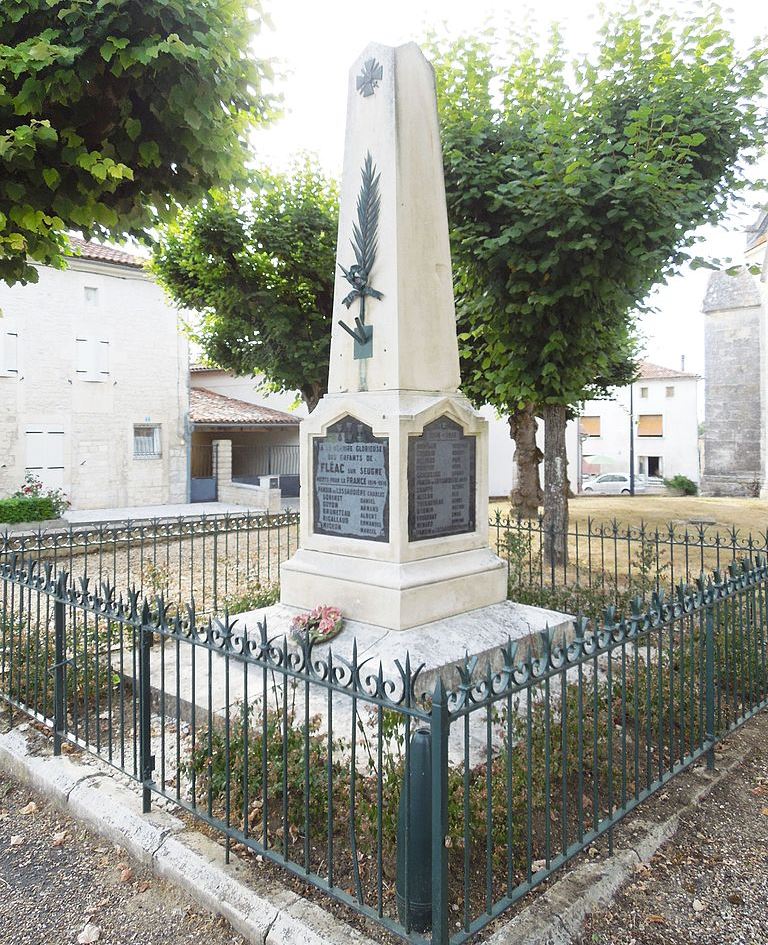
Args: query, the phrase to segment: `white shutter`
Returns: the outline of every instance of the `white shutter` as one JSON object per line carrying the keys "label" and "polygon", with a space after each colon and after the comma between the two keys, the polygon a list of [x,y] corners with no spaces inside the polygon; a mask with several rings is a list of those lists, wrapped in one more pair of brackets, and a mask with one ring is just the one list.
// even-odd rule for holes
{"label": "white shutter", "polygon": [[25,468],[38,477],[46,488],[52,489],[63,488],[64,482],[64,432],[59,430],[27,430],[25,434],[26,460]]}
{"label": "white shutter", "polygon": [[76,374],[87,377],[89,370],[89,349],[90,347],[87,339],[83,338],[76,338],[76,347],[75,364]]}
{"label": "white shutter", "polygon": [[14,376],[18,374],[18,339],[17,332],[6,329],[0,326],[0,376]]}
{"label": "white shutter", "polygon": [[108,377],[110,372],[109,365],[109,342],[105,340],[100,340],[96,346],[97,371],[100,379],[104,380]]}
{"label": "white shutter", "polygon": [[41,430],[26,431],[25,438],[26,444],[26,468],[38,474],[43,469],[45,457],[45,443],[46,433]]}
{"label": "white shutter", "polygon": [[105,381],[109,375],[109,341],[94,338],[90,339],[79,337],[76,340],[76,372],[81,379],[92,382]]}
{"label": "white shutter", "polygon": [[16,332],[7,331],[5,335],[3,350],[3,357],[2,370],[9,374],[18,374],[18,336]]}

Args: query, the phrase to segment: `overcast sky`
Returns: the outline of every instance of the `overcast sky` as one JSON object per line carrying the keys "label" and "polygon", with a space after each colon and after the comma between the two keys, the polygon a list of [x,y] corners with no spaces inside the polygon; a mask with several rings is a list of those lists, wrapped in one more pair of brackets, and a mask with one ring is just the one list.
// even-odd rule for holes
{"label": "overcast sky", "polygon": [[[314,151],[327,171],[338,177],[342,163],[346,104],[346,76],[351,63],[371,40],[393,45],[422,38],[428,29],[444,25],[452,33],[477,30],[490,18],[512,14],[523,18],[532,5],[502,0],[318,0],[264,0],[275,28],[264,32],[256,46],[257,53],[278,58],[287,74],[279,86],[285,97],[285,117],[255,136],[254,144],[260,162],[285,167],[297,151]],[[700,308],[707,281],[707,271],[684,272],[654,296],[660,312],[643,318],[649,360],[677,368],[684,354],[687,369],[703,372],[703,322]],[[556,20],[562,24],[565,41],[574,51],[588,48],[595,33],[598,3],[592,0],[536,0],[536,16],[544,22]],[[768,4],[753,0],[736,0],[730,4],[734,32],[745,45],[755,34],[768,31]],[[704,251],[739,258],[744,242],[743,233],[708,233]]]}

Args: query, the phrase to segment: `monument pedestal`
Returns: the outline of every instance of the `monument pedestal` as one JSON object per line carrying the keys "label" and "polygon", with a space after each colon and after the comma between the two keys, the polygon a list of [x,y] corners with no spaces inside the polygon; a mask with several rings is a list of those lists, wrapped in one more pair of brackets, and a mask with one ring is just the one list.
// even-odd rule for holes
{"label": "monument pedestal", "polygon": [[402,630],[493,604],[506,599],[507,565],[489,550],[486,422],[461,395],[376,391],[326,395],[301,426],[301,482],[312,484],[301,493],[300,549],[281,569],[281,603],[308,610],[321,603],[340,607],[343,614],[357,621]]}
{"label": "monument pedestal", "polygon": [[489,549],[479,549],[409,562],[374,561],[301,549],[281,570],[281,599],[288,605],[307,608],[318,602],[329,602],[360,622],[403,630],[498,602],[505,595],[506,567]]}

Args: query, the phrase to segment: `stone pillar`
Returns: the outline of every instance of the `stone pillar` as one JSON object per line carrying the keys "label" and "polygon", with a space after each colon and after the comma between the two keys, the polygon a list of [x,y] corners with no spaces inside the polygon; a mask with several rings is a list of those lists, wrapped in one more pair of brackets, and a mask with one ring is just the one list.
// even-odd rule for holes
{"label": "stone pillar", "polygon": [[342,189],[328,393],[300,426],[302,488],[300,550],[281,569],[281,603],[307,609],[321,603],[339,606],[348,618],[392,629],[406,629],[493,604],[506,598],[506,566],[488,548],[487,423],[458,390],[460,380],[447,218],[433,70],[415,43],[395,48],[371,44],[350,71],[345,158]]}
{"label": "stone pillar", "polygon": [[[226,490],[232,483],[232,444],[231,440],[225,439],[212,440],[213,460],[213,472],[217,479],[217,489],[220,497],[222,493],[222,489]],[[228,501],[223,498],[222,501]]]}

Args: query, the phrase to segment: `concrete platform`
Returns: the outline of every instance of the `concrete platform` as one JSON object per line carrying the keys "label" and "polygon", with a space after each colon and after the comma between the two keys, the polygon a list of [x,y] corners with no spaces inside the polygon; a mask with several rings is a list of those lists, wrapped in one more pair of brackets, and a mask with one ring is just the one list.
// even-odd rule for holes
{"label": "concrete platform", "polygon": [[[503,662],[501,648],[510,640],[518,640],[521,660],[537,634],[548,627],[565,636],[571,631],[571,616],[509,601],[493,605],[406,631],[396,631],[348,620],[341,634],[329,644],[315,646],[313,657],[325,662],[331,649],[336,664],[351,660],[356,645],[358,666],[364,664],[367,676],[378,677],[380,667],[384,679],[394,682],[396,695],[402,692],[402,671],[409,656],[412,673],[421,666],[414,689],[418,698],[433,691],[439,674],[448,690],[456,688],[460,680],[458,669],[468,655],[477,657],[473,678],[482,678],[489,665],[496,671]],[[162,654],[153,647],[150,668],[156,708],[160,708],[160,693],[164,692],[163,714],[173,717],[178,703],[180,717],[202,728],[224,718],[229,705],[230,716],[241,702],[259,702],[278,709],[282,704],[284,675],[278,670],[270,670],[210,651],[207,647],[169,641]],[[317,717],[320,731],[327,731],[330,723],[335,737],[350,742],[360,737],[361,723],[370,742],[375,738],[376,714],[374,705],[360,696],[355,703],[346,692],[334,691],[329,700],[329,689],[321,683],[299,680],[288,696],[300,723],[305,718],[305,699],[310,716]],[[288,637],[288,650],[298,650],[289,636],[291,620],[298,611],[281,604],[236,616],[235,633],[258,638],[260,621],[266,620],[268,636],[281,648],[283,637]],[[486,713],[476,712],[470,725],[470,753],[473,764],[486,757]],[[462,761],[465,745],[462,725],[453,725],[448,749],[454,762]]]}
{"label": "concrete platform", "polygon": [[[350,659],[356,642],[358,661],[368,661],[377,671],[380,664],[385,678],[399,679],[398,660],[403,666],[408,653],[412,669],[423,665],[416,689],[417,695],[431,694],[440,674],[447,689],[454,689],[460,682],[457,667],[463,664],[467,655],[477,657],[476,677],[482,674],[489,662],[493,670],[501,666],[501,648],[510,640],[525,642],[548,627],[564,634],[569,630],[572,616],[507,600],[502,602],[405,630],[392,630],[358,621],[346,620],[343,631],[330,644],[316,645],[313,652],[324,658],[331,649],[334,655]],[[254,632],[259,622],[266,620],[269,637],[290,635],[290,626],[294,616],[304,611],[281,604],[238,615],[236,620]],[[522,646],[519,650],[522,659],[526,650]]]}

